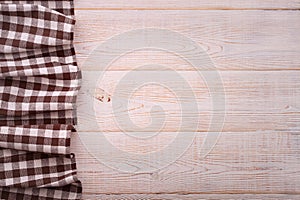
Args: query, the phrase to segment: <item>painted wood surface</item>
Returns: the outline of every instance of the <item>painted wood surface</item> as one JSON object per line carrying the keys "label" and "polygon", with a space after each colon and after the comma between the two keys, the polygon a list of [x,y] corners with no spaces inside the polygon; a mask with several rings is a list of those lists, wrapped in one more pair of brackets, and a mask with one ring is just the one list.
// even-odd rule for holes
{"label": "painted wood surface", "polygon": [[[300,22],[300,0],[253,0],[249,1],[235,0],[191,0],[187,1],[169,0],[140,1],[134,0],[127,2],[121,1],[75,0],[77,23],[75,33],[75,44],[79,64],[84,73],[83,86],[78,98],[79,134],[74,135],[72,142],[72,150],[77,156],[79,175],[84,187],[84,199],[248,199],[299,199],[300,189],[300,136],[299,132],[300,58]],[[188,104],[192,102],[197,103],[199,112],[190,106],[185,117],[198,123],[196,136],[192,144],[182,156],[162,169],[150,173],[126,173],[107,166],[103,159],[97,159],[87,150],[78,135],[93,137],[96,133],[103,134],[109,143],[125,152],[143,154],[164,149],[177,136],[181,117],[180,103]],[[113,37],[129,31],[144,28],[157,28],[175,31],[192,40],[210,57],[212,64],[204,61],[200,68],[196,68],[176,55],[162,50],[139,49],[118,57],[105,71],[101,70],[101,60],[93,66],[87,62],[99,46]],[[195,101],[184,97],[181,103],[167,88],[150,85],[131,91],[136,85],[134,79],[125,81],[120,90],[116,92],[116,87],[126,74],[131,73],[137,76],[159,72],[166,77],[173,70],[181,75],[193,89]],[[152,139],[144,140],[126,135],[115,119],[127,115],[140,128],[130,129],[129,133],[138,135],[141,127],[151,134],[154,130],[146,129],[153,119],[166,122],[162,132]],[[209,89],[207,83],[198,73],[202,74],[219,73],[224,87],[225,100],[225,110],[213,107],[212,96],[220,93]],[[223,129],[217,142],[209,154],[204,159],[200,156],[203,142],[208,134],[213,134],[208,125],[221,125],[218,121],[211,124],[212,116],[224,116]],[[193,53],[182,41],[177,41],[179,51]],[[107,55],[118,54],[118,49],[107,48],[103,53]],[[157,104],[165,110],[151,113],[151,108]],[[135,67],[152,64],[142,72],[136,72]],[[183,131],[195,131],[188,125],[183,127]],[[173,69],[160,71],[162,64]],[[172,81],[171,85],[180,87],[180,82]],[[180,94],[189,94],[183,89],[179,89]],[[188,134],[183,140],[189,140]],[[145,166],[149,162],[143,159]],[[93,87],[98,80],[97,87]],[[99,73],[103,75],[100,80]],[[118,109],[114,108],[114,102]]]}
{"label": "painted wood surface", "polygon": [[[99,79],[97,89],[95,93],[90,87],[94,84],[90,83],[101,76],[93,70],[83,74],[84,80],[83,84],[87,86],[82,87],[78,101],[78,115],[80,119],[80,131],[95,131],[99,130],[109,132],[117,132],[122,128],[127,130],[131,128],[131,131],[139,131],[125,124],[121,125],[116,123],[116,118],[128,114],[133,122],[140,127],[147,127],[153,118],[159,121],[165,122],[162,131],[179,131],[182,127],[184,131],[197,131],[204,132],[209,131],[209,127],[223,124],[223,131],[244,131],[267,130],[282,130],[297,129],[300,122],[299,114],[300,110],[300,71],[272,71],[268,72],[246,71],[223,71],[219,73],[223,82],[224,96],[224,103],[221,99],[217,99],[217,104],[224,104],[223,110],[218,110],[213,102],[213,96],[222,95],[221,91],[213,92],[207,85],[201,73],[204,77],[213,72],[205,71],[200,73],[188,71],[184,71],[176,72],[191,86],[192,90],[181,88],[181,79],[176,82],[172,80],[161,83],[146,85],[134,91],[140,86],[136,84],[136,79],[127,80],[121,83],[120,82],[126,74],[131,73],[134,77],[145,76],[151,72],[127,71],[111,71],[104,73],[102,78]],[[180,125],[183,114],[197,125],[198,129],[194,130],[190,123]],[[152,72],[153,76],[159,73],[164,77],[171,77],[171,72],[165,71]],[[178,88],[175,94],[163,87],[163,84],[174,88]],[[159,110],[151,115],[151,110],[154,106],[161,106],[163,110]],[[221,120],[211,120],[214,115],[219,116],[224,115],[224,122]],[[109,102],[97,99],[97,96],[106,98],[110,97],[111,101]],[[187,97],[189,92],[194,93],[195,99],[184,98]],[[96,116],[97,123],[94,127],[92,123]],[[152,128],[144,131],[155,131],[157,127]],[[197,111],[192,104],[197,103]],[[187,105],[183,111],[182,104]],[[183,98],[178,99],[179,93]]]}
{"label": "painted wood surface", "polygon": [[154,0],[150,1],[146,0],[132,0],[127,2],[120,0],[109,1],[99,0],[75,0],[76,5],[77,9],[117,9],[121,10],[136,9],[174,9],[178,10],[187,9],[300,9],[300,0],[248,0],[247,1],[241,0],[191,0],[187,1],[175,0],[163,0],[165,1],[158,0]]}
{"label": "painted wood surface", "polygon": [[128,200],[158,200],[156,199],[172,200],[221,200],[219,199],[226,200],[249,200],[247,199],[256,200],[270,200],[277,199],[294,200],[298,200],[300,197],[299,195],[288,195],[284,194],[280,195],[271,195],[243,194],[227,194],[211,195],[203,194],[205,195],[193,194],[152,194],[154,195],[148,194],[131,194],[127,195],[121,194],[123,195],[84,195],[84,199],[91,200],[113,200],[117,199]]}
{"label": "painted wood surface", "polygon": [[[194,193],[205,194],[209,193],[232,194],[250,193],[259,194],[299,194],[300,184],[300,169],[299,164],[300,154],[300,134],[296,131],[259,131],[255,132],[223,132],[218,141],[213,149],[205,159],[199,157],[202,143],[206,134],[197,134],[193,144],[184,154],[180,159],[166,167],[158,171],[150,173],[125,173],[105,166],[101,159],[97,159],[86,152],[83,145],[80,141],[79,136],[75,136],[73,140],[73,150],[76,154],[80,171],[80,177],[85,187],[85,192],[90,194],[92,193],[113,194],[150,193],[154,194],[159,193],[182,193],[187,194]],[[130,152],[140,153],[148,147],[137,144],[132,141],[130,137],[122,137],[122,133],[114,133],[104,134],[109,141],[117,147],[125,151]],[[157,138],[157,142],[153,143],[154,148],[159,149],[169,142],[163,139],[173,133],[162,133],[163,136]]]}
{"label": "painted wood surface", "polygon": [[[204,11],[155,11],[151,10],[135,11],[80,11],[76,11],[77,17],[76,35],[75,40],[79,63],[85,70],[89,70],[93,67],[86,67],[84,61],[99,45],[112,37],[131,30],[146,28],[152,28],[167,29],[180,33],[194,41],[209,55],[213,62],[216,69],[223,70],[298,70],[300,65],[298,57],[300,53],[300,34],[298,34],[300,29],[300,13],[296,11],[222,11],[218,10]],[[140,50],[133,52],[126,56],[119,58],[111,70],[129,70],[144,63],[159,63],[172,67],[177,70],[192,70],[191,66],[176,57],[165,52],[152,52]],[[192,49],[185,46],[186,44],[180,41],[174,41],[182,51],[189,51],[193,53]],[[204,63],[201,67],[201,70],[209,70],[212,68]],[[107,49],[106,54],[111,54],[116,53],[111,49]],[[97,65],[92,68],[97,69]]]}

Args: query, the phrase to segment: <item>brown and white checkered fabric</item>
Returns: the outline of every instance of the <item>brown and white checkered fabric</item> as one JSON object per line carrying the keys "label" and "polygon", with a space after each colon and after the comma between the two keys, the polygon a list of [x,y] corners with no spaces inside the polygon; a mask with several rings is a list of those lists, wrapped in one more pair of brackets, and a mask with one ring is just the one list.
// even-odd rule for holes
{"label": "brown and white checkered fabric", "polygon": [[39,113],[34,113],[29,115],[21,116],[0,116],[0,126],[13,126],[19,125],[40,124],[72,124],[76,123],[74,116],[76,116],[76,111],[74,110],[62,110],[60,111],[45,112]]}
{"label": "brown and white checkered fabric", "polygon": [[70,125],[64,125],[56,124],[54,125],[33,125],[18,127],[4,126],[0,126],[0,148],[6,148],[20,150],[25,151],[46,153],[53,154],[70,154],[70,142],[71,132],[76,130]]}
{"label": "brown and white checkered fabric", "polygon": [[13,187],[20,187],[24,188],[29,187],[55,187],[64,186],[72,183],[78,181],[76,174],[76,168],[75,159],[73,155],[55,155],[51,154],[35,153],[10,149],[0,149],[0,160],[2,164],[0,166],[0,177],[5,177],[0,180],[0,186]]}
{"label": "brown and white checkered fabric", "polygon": [[74,127],[76,123],[76,97],[80,87],[81,73],[77,65],[73,44],[74,26],[75,22],[73,4],[73,0],[42,0],[38,1],[18,0],[1,0],[0,5],[0,199],[80,199],[82,190],[80,182],[77,177],[75,157],[70,151],[70,137],[76,131]]}
{"label": "brown and white checkered fabric", "polygon": [[48,199],[55,200],[63,200],[78,199],[78,194],[82,193],[81,183],[79,182],[75,182],[73,183],[62,187],[42,188],[20,188],[4,187],[0,188],[0,194],[2,194],[2,198],[4,199],[25,200],[50,200]]}

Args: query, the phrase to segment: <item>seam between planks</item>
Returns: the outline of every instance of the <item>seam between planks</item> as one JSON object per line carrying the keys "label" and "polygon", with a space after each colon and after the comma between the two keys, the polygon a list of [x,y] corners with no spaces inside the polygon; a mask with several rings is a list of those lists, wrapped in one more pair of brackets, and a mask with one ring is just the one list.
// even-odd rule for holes
{"label": "seam between planks", "polygon": [[252,193],[248,191],[243,193],[242,191],[237,192],[231,191],[233,192],[229,191],[227,193],[221,192],[220,193],[216,192],[211,192],[213,193],[207,192],[198,192],[200,193],[192,192],[187,192],[189,193],[182,192],[184,193],[178,192],[171,192],[163,193],[165,192],[157,193],[95,193],[85,192],[84,194],[88,195],[92,194],[93,195],[132,195],[144,195],[142,194],[149,195],[183,195],[181,196],[188,195],[227,195],[231,194],[240,195],[238,194],[245,195],[285,195],[300,195],[300,192],[287,193],[279,192],[252,192]]}
{"label": "seam between planks", "polygon": [[75,10],[108,10],[106,11],[113,10],[121,10],[119,11],[126,10],[159,10],[157,11],[164,10],[183,10],[187,11],[192,10],[216,10],[214,11],[220,10],[224,11],[225,10],[230,11],[235,10],[239,11],[237,10],[244,11],[242,10],[248,11],[246,10],[263,11],[299,11],[300,9],[300,8],[221,8],[223,7],[217,8],[124,8],[117,7],[113,8],[75,8]]}

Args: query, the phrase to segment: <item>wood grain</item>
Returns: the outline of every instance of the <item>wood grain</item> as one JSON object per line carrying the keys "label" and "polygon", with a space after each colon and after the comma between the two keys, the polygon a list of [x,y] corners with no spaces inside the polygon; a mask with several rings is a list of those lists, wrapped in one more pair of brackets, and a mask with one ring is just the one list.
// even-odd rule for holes
{"label": "wood grain", "polygon": [[[219,74],[223,82],[224,94],[220,91],[209,88],[203,77],[208,77],[211,72],[202,72],[202,76],[196,72],[186,71],[177,72],[191,88],[182,88],[182,80],[173,80],[169,71],[157,71],[163,77],[169,77],[169,79],[155,82],[151,82],[141,87],[137,82],[138,78],[124,81],[120,83],[128,73],[136,77],[154,76],[155,72],[123,71],[111,71],[104,73],[91,71],[83,73],[83,85],[78,98],[78,112],[80,131],[102,131],[115,132],[123,129],[133,131],[138,131],[139,129],[131,128],[129,124],[123,126],[115,122],[117,118],[121,118],[128,113],[130,118],[133,123],[140,127],[147,127],[153,119],[164,123],[163,131],[178,131],[181,127],[185,131],[194,131],[192,123],[182,124],[182,115],[199,125],[197,131],[209,131],[209,125],[215,126],[224,121],[220,120],[212,120],[213,115],[220,116],[226,113],[223,130],[226,131],[242,131],[298,129],[297,128],[300,122],[299,113],[300,103],[298,100],[300,97],[300,71],[274,71],[270,72],[242,71],[221,71]],[[150,114],[153,106],[161,106],[163,110]],[[190,92],[194,93],[195,99],[191,99],[187,98]],[[98,79],[97,91],[93,90],[93,86]],[[216,98],[217,95],[224,95],[225,102],[220,98]],[[96,99],[97,96],[106,98],[106,101]],[[156,125],[152,129],[143,131],[156,131]],[[96,115],[97,124],[93,124]],[[192,106],[195,101],[198,107]],[[164,86],[171,87],[169,91]],[[111,102],[107,102],[108,95]],[[218,106],[224,103],[225,107]],[[187,105],[183,110],[182,105]],[[99,79],[101,73],[103,76]],[[213,103],[214,98],[217,100]],[[117,85],[120,89],[116,89]]]}
{"label": "wood grain", "polygon": [[124,10],[133,9],[137,10],[142,9],[174,9],[178,10],[187,9],[300,9],[300,4],[299,0],[250,0],[246,1],[242,0],[191,0],[187,1],[173,0],[163,0],[165,1],[155,0],[150,1],[142,0],[132,0],[128,2],[125,2],[121,0],[108,1],[100,0],[75,0],[75,4],[77,9],[81,9],[83,8],[88,9],[117,9]]}
{"label": "wood grain", "polygon": [[[300,27],[300,23],[298,23],[300,16],[300,12],[296,11],[182,11],[84,11],[76,11],[77,21],[75,42],[79,63],[83,70],[90,70],[91,67],[85,65],[84,62],[87,58],[89,54],[93,54],[93,50],[113,36],[120,34],[127,31],[146,28],[157,28],[170,30],[180,33],[194,41],[207,53],[218,70],[299,70],[300,62],[298,58],[300,53],[300,34],[298,34]],[[134,67],[146,63],[150,63],[166,65],[177,70],[193,70],[190,65],[182,61],[179,56],[175,57],[167,54],[166,52],[160,53],[154,53],[137,50],[128,55],[121,57],[115,61],[115,65],[108,70],[130,70]],[[191,51],[182,40],[174,41],[180,50],[185,51]],[[117,44],[113,47],[108,47],[104,54],[111,55],[117,53],[112,51],[113,48],[117,49],[121,44]],[[202,70],[210,70],[211,66],[204,63],[202,66],[197,66]],[[128,37],[124,39],[124,43],[132,38]],[[97,69],[97,64],[92,68]]]}
{"label": "wood grain", "polygon": [[291,200],[296,200],[300,199],[300,195],[293,195],[283,194],[273,195],[267,194],[263,195],[253,194],[220,194],[216,195],[202,194],[151,194],[129,194],[111,195],[107,194],[100,195],[86,194],[83,198],[87,200],[221,200],[219,199],[226,200],[276,200],[280,199]]}
{"label": "wood grain", "polygon": [[[124,173],[106,166],[96,159],[87,152],[80,140],[78,135],[74,135],[72,143],[72,149],[75,153],[77,158],[80,179],[83,183],[85,193],[100,194],[125,194],[148,193],[154,194],[158,193],[203,194],[239,194],[243,193],[266,194],[299,194],[300,180],[300,147],[300,134],[296,131],[258,131],[256,132],[223,132],[216,145],[206,158],[202,159],[199,155],[205,134],[197,134],[193,144],[185,153],[184,155],[175,162],[164,168],[156,172],[150,173]],[[123,140],[118,140],[120,133],[110,133],[105,136],[113,138],[120,143],[113,143],[116,147],[120,147],[123,142],[128,151],[139,153],[139,148],[131,144],[131,139]],[[158,141],[164,137],[158,136]],[[98,150],[101,151],[101,145]]]}

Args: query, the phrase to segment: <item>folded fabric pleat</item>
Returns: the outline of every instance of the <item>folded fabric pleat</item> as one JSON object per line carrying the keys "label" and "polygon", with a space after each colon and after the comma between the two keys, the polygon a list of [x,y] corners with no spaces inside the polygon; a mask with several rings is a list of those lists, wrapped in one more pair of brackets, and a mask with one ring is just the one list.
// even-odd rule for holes
{"label": "folded fabric pleat", "polygon": [[5,0],[0,2],[0,199],[81,199],[82,187],[77,175],[75,155],[70,152],[70,143],[71,137],[76,131],[74,126],[77,122],[76,113],[76,97],[80,88],[81,74],[76,61],[75,51],[73,46],[74,24],[75,24],[73,2],[72,0],[42,0],[38,1],[20,0]]}
{"label": "folded fabric pleat", "polygon": [[4,0],[3,4],[4,3],[11,4],[25,4],[40,5],[50,9],[58,12],[67,16],[73,16],[74,14],[74,5],[73,0]]}
{"label": "folded fabric pleat", "polygon": [[42,188],[21,188],[5,187],[1,187],[0,190],[0,198],[3,199],[13,199],[34,200],[63,200],[78,199],[78,194],[82,193],[82,190],[81,183],[78,181],[71,184],[62,187]]}
{"label": "folded fabric pleat", "polygon": [[74,109],[74,104],[78,92],[79,82],[77,79],[72,80],[68,80],[52,79],[41,77],[17,77],[15,78],[8,78],[0,79],[0,97],[1,101],[0,106],[0,115],[10,116],[14,116],[27,115],[33,113],[37,113],[47,111],[69,110]]}
{"label": "folded fabric pleat", "polygon": [[70,154],[70,141],[71,133],[75,131],[75,128],[71,125],[66,125],[57,124],[53,125],[32,125],[16,127],[6,126],[0,126],[0,148],[6,148],[26,151],[35,152],[56,154]]}
{"label": "folded fabric pleat", "polygon": [[0,186],[13,187],[58,187],[62,185],[67,185],[72,183],[78,181],[76,174],[76,166],[75,159],[73,155],[62,155],[60,156],[49,154],[26,152],[27,151],[15,152],[19,150],[7,149],[0,149],[0,163],[2,163],[0,166],[0,177],[6,177],[0,180]]}
{"label": "folded fabric pleat", "polygon": [[10,126],[27,125],[48,124],[76,124],[76,110],[61,110],[57,111],[47,112],[37,113],[33,113],[28,115],[20,116],[6,116],[0,115],[0,126]]}
{"label": "folded fabric pleat", "polygon": [[0,53],[9,53],[20,52],[42,48],[46,48],[50,46],[58,46],[71,44],[73,39],[73,29],[75,20],[60,13],[42,6],[30,4],[0,4],[0,19],[3,21],[0,25],[1,32],[0,39]]}

